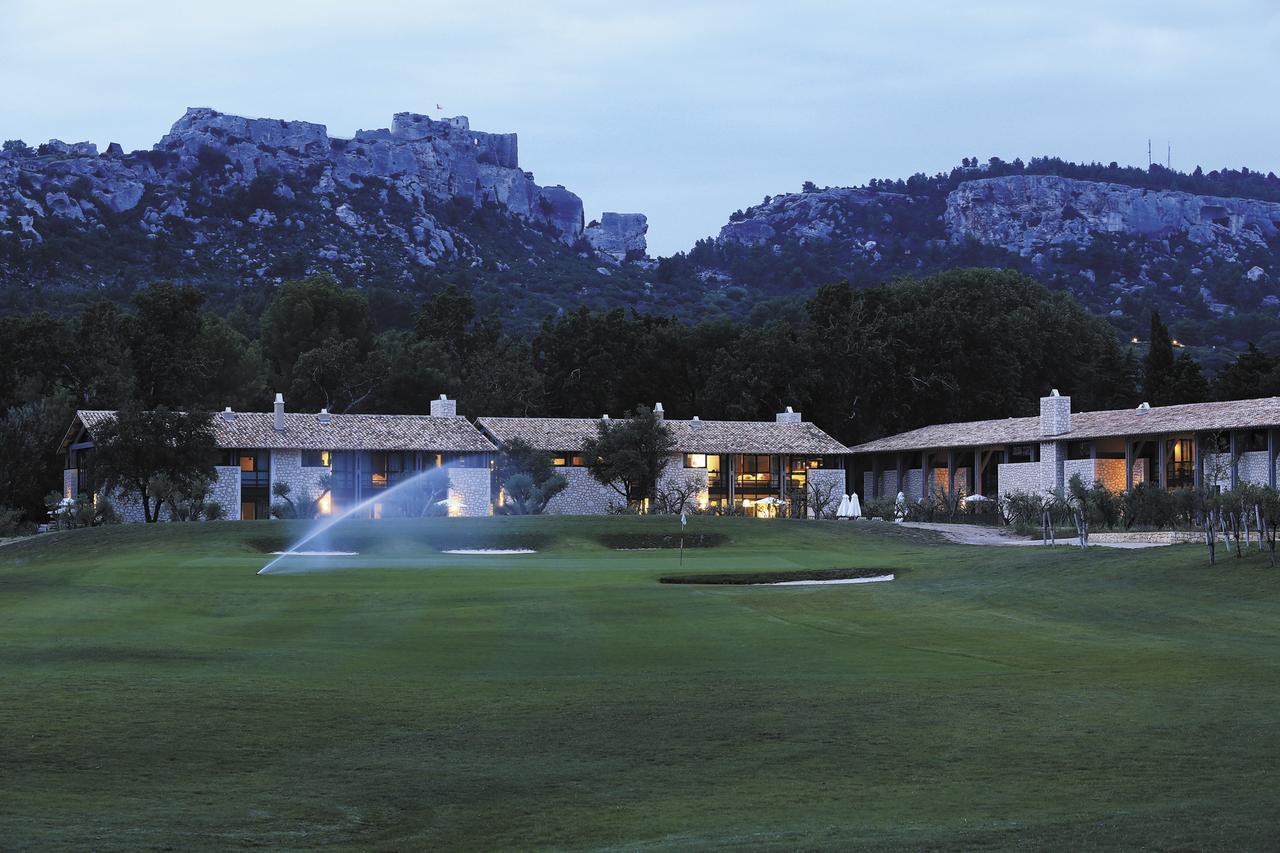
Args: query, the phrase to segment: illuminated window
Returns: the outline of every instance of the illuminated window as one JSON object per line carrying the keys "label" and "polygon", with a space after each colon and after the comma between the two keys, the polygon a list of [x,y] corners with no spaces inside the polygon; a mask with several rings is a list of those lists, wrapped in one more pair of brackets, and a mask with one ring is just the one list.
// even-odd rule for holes
{"label": "illuminated window", "polygon": [[580,454],[574,454],[570,460],[570,464],[574,467],[583,467],[585,463],[584,462],[584,457]]}
{"label": "illuminated window", "polygon": [[707,454],[687,453],[684,456],[684,468],[701,469],[707,468]]}
{"label": "illuminated window", "polygon": [[239,457],[239,466],[242,472],[254,472],[256,469],[256,457],[249,455]]}
{"label": "illuminated window", "polygon": [[327,468],[331,467],[331,452],[327,450],[304,450],[302,453],[302,467],[310,467]]}
{"label": "illuminated window", "polygon": [[567,456],[561,455],[552,457],[552,464],[556,467],[566,467],[568,464]]}

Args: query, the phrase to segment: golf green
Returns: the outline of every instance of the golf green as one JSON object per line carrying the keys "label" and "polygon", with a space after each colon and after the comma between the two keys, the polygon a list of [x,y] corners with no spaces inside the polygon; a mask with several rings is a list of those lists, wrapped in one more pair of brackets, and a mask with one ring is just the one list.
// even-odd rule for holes
{"label": "golf green", "polygon": [[[304,527],[283,522],[126,526],[53,534],[0,547],[0,849],[190,849],[339,847],[348,849],[509,848],[1264,849],[1279,846],[1280,573],[1258,552],[1210,567],[1203,547],[1137,550],[959,547],[883,523],[690,519],[708,547],[649,550],[618,550],[603,544],[678,531],[674,519],[607,517],[348,522],[324,546],[356,556],[283,559],[280,573],[254,574]],[[849,568],[888,569],[894,582],[806,587],[658,584],[662,575]],[[452,555],[446,549],[526,546],[537,554]]]}

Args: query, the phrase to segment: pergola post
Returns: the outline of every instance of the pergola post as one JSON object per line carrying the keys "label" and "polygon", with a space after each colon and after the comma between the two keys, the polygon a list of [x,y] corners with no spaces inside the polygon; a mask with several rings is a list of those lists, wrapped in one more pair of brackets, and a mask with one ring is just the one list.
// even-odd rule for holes
{"label": "pergola post", "polygon": [[1158,460],[1158,479],[1159,487],[1163,490],[1167,490],[1168,485],[1167,478],[1167,467],[1165,442],[1164,438],[1160,436],[1156,436],[1153,440],[1154,441]]}
{"label": "pergola post", "polygon": [[948,498],[954,498],[955,494],[955,479],[956,457],[954,448],[948,448],[947,455],[948,477]]}
{"label": "pergola post", "polygon": [[1233,492],[1237,490],[1239,477],[1238,462],[1238,450],[1237,431],[1233,430],[1230,433],[1230,442],[1229,446],[1230,458],[1230,487]]}
{"label": "pergola post", "polygon": [[975,448],[973,452],[973,470],[974,474],[971,486],[973,495],[983,495],[983,488],[984,451],[980,448]]}
{"label": "pergola post", "polygon": [[921,452],[921,500],[928,499],[930,492],[930,481],[932,474],[932,460],[933,452],[926,450]]}
{"label": "pergola post", "polygon": [[872,483],[869,496],[873,499],[881,497],[881,486],[882,464],[880,454],[873,454],[872,459]]}
{"label": "pergola post", "polygon": [[1201,490],[1204,485],[1204,470],[1202,444],[1200,433],[1193,433],[1194,475],[1194,486],[1197,491]]}
{"label": "pergola post", "polygon": [[1268,483],[1268,487],[1276,489],[1276,473],[1275,466],[1276,461],[1275,430],[1270,427],[1267,432]]}
{"label": "pergola post", "polygon": [[1133,488],[1133,443],[1129,436],[1124,436],[1125,452],[1125,493],[1131,492]]}
{"label": "pergola post", "polygon": [[895,496],[904,492],[905,476],[905,458],[903,453],[899,452],[896,457],[896,487]]}

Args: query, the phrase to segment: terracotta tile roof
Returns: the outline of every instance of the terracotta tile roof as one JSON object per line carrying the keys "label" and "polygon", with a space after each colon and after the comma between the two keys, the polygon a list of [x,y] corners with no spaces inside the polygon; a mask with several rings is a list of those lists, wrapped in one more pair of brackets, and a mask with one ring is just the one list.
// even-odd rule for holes
{"label": "terracotta tile roof", "polygon": [[1072,431],[1047,438],[1041,434],[1039,417],[1025,417],[928,426],[851,447],[853,453],[891,452],[1063,440],[1079,440],[1118,436],[1130,436],[1280,427],[1280,397],[1248,400],[1188,404],[1151,408],[1147,410],[1131,409],[1072,413]]}
{"label": "terracotta tile roof", "polygon": [[[812,423],[780,423],[764,421],[692,421],[667,419],[666,423],[673,435],[676,453],[714,453],[836,455],[849,453],[848,449]],[[577,418],[523,418],[481,417],[476,423],[500,445],[519,437],[534,448],[549,451],[569,451],[581,448],[585,439],[596,436],[599,419]]]}
{"label": "terracotta tile roof", "polygon": [[[417,415],[331,414],[329,424],[320,424],[317,414],[285,413],[283,433],[274,430],[274,413],[237,412],[231,421],[224,420],[220,413],[213,415],[215,438],[221,448],[239,448],[341,450],[422,450],[464,452],[492,452],[497,448],[464,417],[437,417]],[[82,410],[77,412],[77,417],[92,436],[95,428],[115,415],[114,411]]]}

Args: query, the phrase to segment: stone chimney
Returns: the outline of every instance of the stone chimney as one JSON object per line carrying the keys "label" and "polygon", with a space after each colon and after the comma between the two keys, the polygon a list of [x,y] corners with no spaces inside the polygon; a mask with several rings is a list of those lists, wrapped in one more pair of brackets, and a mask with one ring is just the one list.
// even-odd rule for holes
{"label": "stone chimney", "polygon": [[229,422],[234,421],[235,415],[231,407],[227,406],[221,414],[222,421]]}
{"label": "stone chimney", "polygon": [[331,416],[329,411],[326,407],[321,409],[318,415],[318,423],[322,425],[327,425],[331,424]]}
{"label": "stone chimney", "polygon": [[653,412],[658,420],[665,420],[665,413],[663,405],[661,402],[656,402]]}
{"label": "stone chimney", "polygon": [[794,411],[792,406],[787,406],[785,411],[776,414],[776,422],[784,424],[797,424],[802,422],[802,414]]}
{"label": "stone chimney", "polygon": [[278,392],[275,396],[274,405],[274,429],[278,432],[283,432],[285,428],[284,420],[285,408],[285,402],[282,394]]}
{"label": "stone chimney", "polygon": [[1041,432],[1043,436],[1057,436],[1071,432],[1071,398],[1067,396],[1061,396],[1057,389],[1053,389],[1049,396],[1040,399],[1040,412]]}
{"label": "stone chimney", "polygon": [[1143,401],[1137,408],[1137,414],[1140,416],[1148,414],[1151,409],[1149,402]]}
{"label": "stone chimney", "polygon": [[430,406],[430,415],[433,417],[457,417],[457,411],[456,400],[450,400],[445,394],[441,394],[439,398],[431,401]]}
{"label": "stone chimney", "polygon": [[702,428],[702,423],[699,416],[696,415],[692,417],[690,423],[690,427],[696,430]]}
{"label": "stone chimney", "polygon": [[610,415],[606,413],[602,415],[601,420],[605,421],[609,421],[610,419]]}

